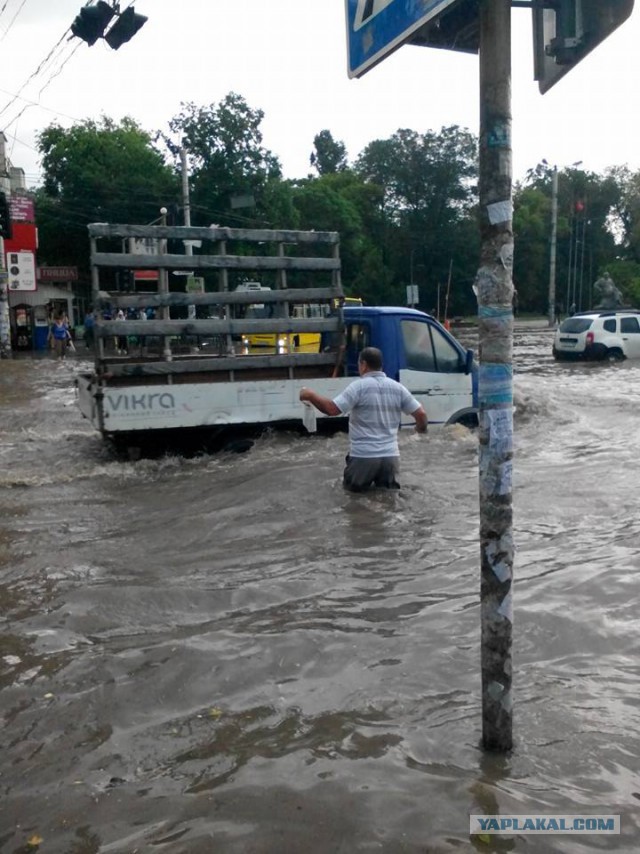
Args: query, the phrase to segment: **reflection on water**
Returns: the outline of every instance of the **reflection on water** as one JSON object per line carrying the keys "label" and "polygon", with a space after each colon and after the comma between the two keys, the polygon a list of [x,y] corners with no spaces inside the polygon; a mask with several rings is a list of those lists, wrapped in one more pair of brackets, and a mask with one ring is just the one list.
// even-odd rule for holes
{"label": "reflection on water", "polygon": [[[640,388],[640,365],[556,365],[550,357],[551,332],[517,334],[515,345],[515,720],[516,750],[508,757],[487,756],[480,749],[478,502],[476,436],[459,427],[424,437],[401,435],[402,491],[350,496],[340,486],[347,437],[271,433],[246,453],[124,462],[116,458],[80,417],[74,405],[72,378],[80,363],[21,360],[0,365],[0,571],[3,786],[0,851],[17,852],[38,836],[42,851],[65,852],[441,852],[465,850],[542,852],[635,851],[639,834],[638,723],[638,578],[640,526],[634,483],[640,440],[635,421]],[[469,815],[473,813],[621,813],[622,836],[555,836],[469,840]]]}

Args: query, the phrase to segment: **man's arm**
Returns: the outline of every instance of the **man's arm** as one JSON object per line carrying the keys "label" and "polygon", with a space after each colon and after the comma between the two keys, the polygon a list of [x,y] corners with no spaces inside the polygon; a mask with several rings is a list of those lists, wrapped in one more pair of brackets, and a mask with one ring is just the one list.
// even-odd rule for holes
{"label": "man's arm", "polygon": [[304,387],[300,390],[299,399],[303,402],[311,403],[316,408],[324,414],[330,416],[342,415],[341,411],[331,399],[322,396],[308,388]]}
{"label": "man's arm", "polygon": [[419,433],[427,433],[428,421],[426,411],[422,405],[411,414],[414,419],[416,423],[415,430]]}

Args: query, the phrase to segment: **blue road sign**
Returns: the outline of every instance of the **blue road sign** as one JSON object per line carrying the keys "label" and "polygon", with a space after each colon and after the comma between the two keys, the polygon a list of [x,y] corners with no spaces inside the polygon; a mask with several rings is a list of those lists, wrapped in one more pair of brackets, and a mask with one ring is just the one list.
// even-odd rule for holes
{"label": "blue road sign", "polygon": [[411,38],[413,34],[425,24],[436,17],[459,0],[346,0],[348,52],[348,77],[359,77],[381,60]]}

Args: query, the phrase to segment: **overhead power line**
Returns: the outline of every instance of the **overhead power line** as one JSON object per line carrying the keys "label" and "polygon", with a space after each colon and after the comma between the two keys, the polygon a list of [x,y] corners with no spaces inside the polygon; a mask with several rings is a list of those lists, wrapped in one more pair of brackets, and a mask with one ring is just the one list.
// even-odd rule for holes
{"label": "overhead power line", "polygon": [[[114,10],[110,17],[117,13],[118,19],[104,37],[113,49],[117,49],[137,32],[148,19],[144,16],[135,13],[132,0],[120,14],[114,11],[118,4],[114,4]],[[80,19],[84,10],[86,16],[88,10],[105,7],[111,9],[109,5],[102,0],[98,0],[95,4],[90,2],[85,5],[71,27],[67,29],[21,86],[16,94],[0,110],[0,117],[12,106],[32,80],[45,71],[49,63],[52,64],[61,58],[58,49],[71,32],[72,36],[80,34],[73,31],[75,25]],[[40,95],[59,74],[79,46],[79,42],[71,52],[48,78],[40,90]],[[21,4],[0,41],[4,39],[27,0],[22,0]],[[13,124],[23,113],[23,109],[8,124]],[[4,4],[0,12],[4,11],[9,0],[5,0]]]}
{"label": "overhead power line", "polygon": [[40,103],[23,97],[18,94],[10,92],[1,88],[0,87],[0,92],[11,97],[15,100],[17,99],[28,102],[31,106],[37,106],[41,109],[54,114],[63,116],[74,121],[82,121],[79,117],[70,115],[65,113],[60,110],[50,108],[45,106]]}
{"label": "overhead power line", "polygon": [[36,69],[32,72],[19,89],[17,93],[13,97],[0,111],[0,116],[7,111],[18,98],[20,98],[21,94],[31,81],[40,74],[54,54],[57,49],[61,45],[69,31],[67,30],[54,46],[50,50],[43,60],[41,60]]}
{"label": "overhead power line", "polygon": [[7,35],[11,29],[15,21],[20,13],[26,2],[26,0],[22,0],[22,2],[20,6],[13,17],[4,33],[0,39],[1,43]]}

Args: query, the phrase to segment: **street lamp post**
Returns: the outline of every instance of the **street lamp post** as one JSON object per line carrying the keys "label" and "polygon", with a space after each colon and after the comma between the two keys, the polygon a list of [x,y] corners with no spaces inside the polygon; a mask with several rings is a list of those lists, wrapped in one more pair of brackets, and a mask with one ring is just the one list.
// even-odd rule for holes
{"label": "street lamp post", "polygon": [[[164,266],[158,270],[158,292],[167,299],[169,291],[169,284],[168,271]],[[171,336],[164,336],[163,341],[163,358],[167,361],[172,361]],[[164,237],[158,241],[158,252],[162,255],[167,255],[167,239]],[[170,320],[170,309],[167,302],[161,309],[161,316],[163,320]],[[160,211],[161,226],[166,227],[167,223],[167,215],[168,211],[166,207],[162,207]],[[171,383],[171,376],[169,375],[169,383]]]}
{"label": "street lamp post", "polygon": [[[549,281],[548,304],[548,323],[549,327],[555,326],[556,320],[556,313],[555,309],[556,297],[556,262],[557,240],[558,198],[558,168],[555,164],[552,169],[551,219],[550,256]],[[571,168],[581,165],[583,161],[582,160],[571,163]],[[542,163],[548,165],[547,159],[543,159]]]}
{"label": "street lamp post", "polygon": [[551,233],[550,248],[549,294],[548,299],[548,323],[549,327],[554,327],[556,320],[556,313],[555,309],[556,295],[556,258],[557,236],[557,218],[558,196],[558,175],[557,166],[554,165],[552,175]]}

